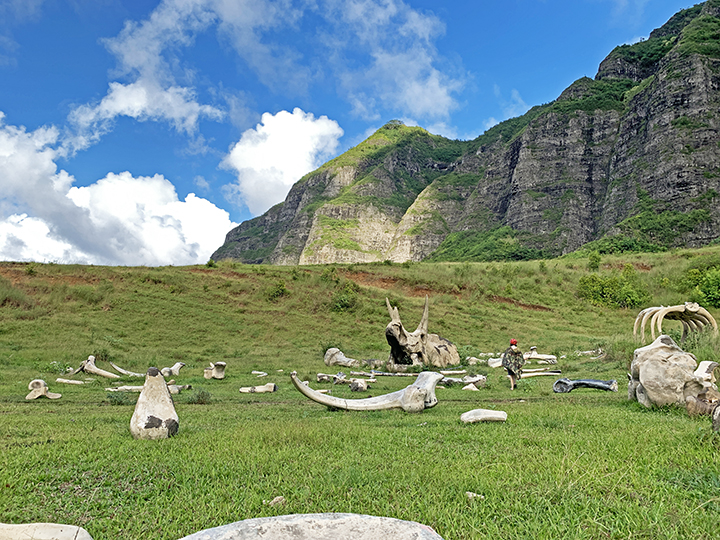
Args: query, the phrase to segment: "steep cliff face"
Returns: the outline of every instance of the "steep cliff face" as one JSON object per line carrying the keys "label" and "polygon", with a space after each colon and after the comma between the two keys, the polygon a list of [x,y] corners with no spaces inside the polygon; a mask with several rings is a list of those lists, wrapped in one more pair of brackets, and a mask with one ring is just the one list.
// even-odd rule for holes
{"label": "steep cliff face", "polygon": [[531,109],[524,116],[501,123],[473,141],[451,141],[393,121],[353,149],[306,176],[293,187],[284,203],[234,229],[212,258],[283,264],[423,260],[474,260],[558,255],[602,239],[623,238],[649,246],[700,245],[720,237],[720,8],[720,0],[712,0],[677,14],[642,43],[618,47],[601,63],[595,79],[584,78],[575,82],[554,102]]}

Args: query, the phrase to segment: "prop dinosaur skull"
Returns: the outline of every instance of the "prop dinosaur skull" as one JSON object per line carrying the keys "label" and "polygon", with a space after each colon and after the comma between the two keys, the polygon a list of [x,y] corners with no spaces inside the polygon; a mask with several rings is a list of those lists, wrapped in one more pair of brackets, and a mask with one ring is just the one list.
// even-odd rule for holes
{"label": "prop dinosaur skull", "polygon": [[436,334],[428,334],[429,300],[426,295],[423,315],[419,325],[414,332],[408,332],[404,327],[400,319],[398,308],[392,308],[389,301],[386,297],[386,303],[391,320],[385,331],[387,341],[391,348],[388,364],[388,370],[402,370],[404,366],[423,366],[443,368],[449,365],[458,365],[460,360],[456,345]]}

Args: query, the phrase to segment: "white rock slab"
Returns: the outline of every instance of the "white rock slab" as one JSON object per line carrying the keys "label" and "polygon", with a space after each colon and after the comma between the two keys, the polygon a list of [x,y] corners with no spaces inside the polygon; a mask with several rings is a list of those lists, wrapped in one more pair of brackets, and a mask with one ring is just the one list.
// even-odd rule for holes
{"label": "white rock slab", "polygon": [[463,413],[460,418],[463,423],[490,422],[505,422],[507,419],[507,414],[505,411],[501,411],[482,409],[476,409]]}
{"label": "white rock slab", "polygon": [[198,532],[185,537],[179,540],[354,540],[444,540],[431,527],[416,522],[399,520],[394,518],[344,513],[323,513],[321,514],[300,514],[250,519]]}
{"label": "white rock slab", "polygon": [[16,524],[4,524],[0,523],[0,539],[5,540],[93,540],[89,533],[83,528],[71,525],[48,523]]}

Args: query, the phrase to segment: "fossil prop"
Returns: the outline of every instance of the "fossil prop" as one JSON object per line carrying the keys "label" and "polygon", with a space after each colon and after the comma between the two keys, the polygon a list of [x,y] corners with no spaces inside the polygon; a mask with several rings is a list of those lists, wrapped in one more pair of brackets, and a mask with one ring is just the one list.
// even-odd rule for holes
{"label": "fossil prop", "polygon": [[718,336],[718,326],[715,320],[709,312],[694,302],[686,302],[682,305],[651,307],[642,310],[637,316],[634,323],[633,334],[636,338],[639,330],[641,343],[645,342],[645,326],[649,321],[653,342],[656,338],[656,330],[658,336],[663,334],[662,323],[664,319],[681,321],[683,328],[681,344],[685,342],[687,335],[689,331],[701,331],[707,326],[711,326],[714,335]]}
{"label": "fossil prop", "polygon": [[568,393],[577,388],[590,388],[608,391],[617,392],[618,390],[618,382],[615,380],[610,380],[606,381],[590,379],[582,380],[571,380],[567,378],[562,378],[555,381],[553,385],[553,391],[556,393]]}
{"label": "fossil prop", "polygon": [[75,375],[81,371],[92,374],[108,378],[120,378],[120,375],[115,374],[99,368],[95,364],[95,357],[92,355],[90,355],[87,360],[83,361],[77,369],[70,373],[70,375]]}
{"label": "fossil prop", "polygon": [[176,362],[173,366],[169,367],[161,368],[161,372],[164,377],[178,376],[181,368],[185,366],[185,363],[181,362]]}
{"label": "fossil prop", "polygon": [[210,362],[210,367],[204,369],[204,379],[224,379],[225,375],[226,362],[218,362],[214,363]]}
{"label": "fossil prop", "polygon": [[460,418],[463,423],[488,422],[505,422],[507,419],[507,414],[505,411],[501,411],[482,409],[476,409],[463,413]]}
{"label": "fossil prop", "polygon": [[143,374],[134,372],[123,369],[118,366],[111,361],[108,360],[108,363],[117,371],[123,375],[127,376],[140,378],[144,378],[146,376]]}
{"label": "fossil prop", "polygon": [[533,361],[539,364],[557,364],[557,358],[555,355],[543,354],[537,353],[537,346],[531,346],[529,352],[524,354],[524,359],[528,362]]}
{"label": "fossil prop", "polygon": [[273,383],[266,383],[268,384],[257,386],[245,387],[241,387],[239,390],[240,393],[267,393],[276,392],[278,389],[277,385]]}
{"label": "fossil prop", "polygon": [[155,366],[148,369],[145,381],[130,422],[130,432],[135,439],[163,439],[174,436],[179,430],[179,421],[169,389],[160,371]]}
{"label": "fossil prop", "polygon": [[435,334],[428,334],[429,300],[426,295],[424,310],[420,323],[414,332],[408,332],[404,327],[400,319],[398,308],[392,308],[389,301],[386,297],[386,304],[391,321],[387,326],[385,332],[387,341],[391,348],[387,366],[388,371],[401,371],[410,366],[422,366],[444,368],[450,365],[460,365],[460,358],[456,346],[449,341]]}
{"label": "fossil prop", "polygon": [[360,399],[345,399],[322,394],[310,388],[299,380],[296,372],[291,372],[291,379],[294,385],[303,395],[316,402],[333,409],[365,411],[395,409],[400,408],[407,412],[422,412],[424,409],[434,407],[438,401],[435,395],[435,388],[438,382],[444,377],[436,372],[421,372],[414,383],[402,390],[375,397]]}
{"label": "fossil prop", "polygon": [[[525,379],[540,376],[556,376],[561,374],[561,370],[540,371],[536,371],[522,370],[520,378]],[[510,375],[505,375],[508,377]]]}
{"label": "fossil prop", "polygon": [[79,385],[83,385],[86,383],[83,381],[66,379],[62,378],[58,378],[57,377],[56,382],[66,384]]}
{"label": "fossil prop", "polygon": [[33,400],[38,398],[42,396],[46,397],[50,399],[58,399],[62,397],[62,394],[49,392],[47,384],[44,380],[39,379],[35,379],[29,383],[28,388],[30,392],[25,399],[28,400]]}
{"label": "fossil prop", "polygon": [[[118,387],[105,388],[106,391],[113,392],[142,392],[144,386],[130,385],[126,385]],[[193,387],[190,385],[186,385],[168,384],[167,386],[170,393],[174,395],[180,393],[181,391],[190,389]]]}

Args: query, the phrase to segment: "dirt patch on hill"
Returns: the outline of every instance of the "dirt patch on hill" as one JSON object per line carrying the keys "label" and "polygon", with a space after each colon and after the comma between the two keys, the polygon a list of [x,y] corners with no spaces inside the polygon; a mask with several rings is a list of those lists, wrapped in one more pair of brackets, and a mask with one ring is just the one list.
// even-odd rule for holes
{"label": "dirt patch on hill", "polygon": [[20,264],[11,266],[5,265],[0,266],[0,276],[10,281],[13,286],[20,285],[32,287],[32,284],[27,282],[33,279],[39,278],[44,282],[52,285],[57,284],[77,285],[80,284],[95,284],[101,281],[95,276],[61,275],[41,275],[37,274],[33,275],[28,275],[27,270],[28,266]]}
{"label": "dirt patch on hill", "polygon": [[528,304],[509,298],[498,296],[493,294],[490,298],[494,301],[502,303],[512,304],[513,305],[525,309],[537,311],[552,311],[551,309],[545,306],[532,304]]}
{"label": "dirt patch on hill", "polygon": [[343,272],[344,277],[362,286],[368,286],[387,290],[393,288],[401,291],[404,295],[414,297],[434,296],[442,294],[451,294],[459,298],[461,296],[459,293],[437,290],[425,284],[411,285],[404,284],[400,279],[392,277],[382,276],[365,272]]}

